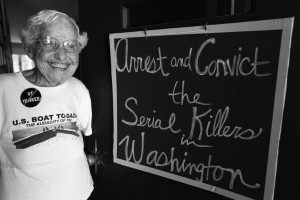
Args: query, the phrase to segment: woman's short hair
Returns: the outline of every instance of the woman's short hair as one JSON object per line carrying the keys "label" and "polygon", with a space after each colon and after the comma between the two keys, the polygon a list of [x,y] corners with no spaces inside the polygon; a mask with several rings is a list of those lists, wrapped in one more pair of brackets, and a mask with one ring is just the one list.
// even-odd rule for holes
{"label": "woman's short hair", "polygon": [[78,42],[82,45],[81,48],[82,49],[87,45],[88,39],[87,34],[86,32],[80,33],[79,28],[76,23],[75,20],[70,17],[66,14],[55,10],[43,10],[32,16],[28,18],[27,24],[21,31],[20,37],[23,44],[26,48],[26,46],[31,47],[37,40],[40,36],[40,35],[48,25],[56,21],[59,17],[63,17],[67,18],[74,27],[77,32],[78,36]]}

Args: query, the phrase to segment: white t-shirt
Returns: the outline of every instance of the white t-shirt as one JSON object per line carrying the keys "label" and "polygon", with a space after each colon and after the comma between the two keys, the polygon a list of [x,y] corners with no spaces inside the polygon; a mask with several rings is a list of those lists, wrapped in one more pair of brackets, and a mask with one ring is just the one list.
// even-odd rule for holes
{"label": "white t-shirt", "polygon": [[72,77],[62,85],[54,87],[39,87],[32,84],[25,79],[21,72],[12,74],[0,74],[0,200],[87,200],[93,189],[93,181],[90,174],[89,168],[85,154],[83,150],[84,145],[82,134],[87,135],[92,134],[91,125],[91,102],[89,93],[85,86],[77,79]]}

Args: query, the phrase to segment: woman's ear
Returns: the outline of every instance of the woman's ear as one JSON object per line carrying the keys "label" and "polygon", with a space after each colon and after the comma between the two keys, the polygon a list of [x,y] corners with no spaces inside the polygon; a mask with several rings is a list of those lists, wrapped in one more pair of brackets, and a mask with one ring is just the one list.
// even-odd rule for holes
{"label": "woman's ear", "polygon": [[33,60],[33,52],[32,48],[28,46],[24,46],[24,49],[28,57],[32,60]]}

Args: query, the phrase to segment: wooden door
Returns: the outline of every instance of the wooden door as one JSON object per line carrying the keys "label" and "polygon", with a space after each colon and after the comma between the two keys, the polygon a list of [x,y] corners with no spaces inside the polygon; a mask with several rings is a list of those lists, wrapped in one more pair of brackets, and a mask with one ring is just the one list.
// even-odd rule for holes
{"label": "wooden door", "polygon": [[[209,24],[216,24],[288,17],[299,17],[299,4],[296,0],[276,1],[257,1],[253,0],[235,1],[230,0],[216,1],[200,0],[196,1],[172,0],[113,0],[107,1],[79,0],[79,14],[80,26],[83,31],[87,31],[89,38],[89,43],[82,53],[80,70],[82,79],[90,91],[93,109],[93,136],[86,138],[86,146],[88,150],[94,148],[96,139],[100,153],[105,153],[103,161],[106,167],[99,166],[97,175],[93,167],[91,167],[95,184],[94,199],[111,199],[115,200],[122,199],[175,199],[227,199],[219,195],[164,178],[129,168],[113,163],[113,126],[112,93],[109,44],[109,34],[121,32],[190,26],[195,26]],[[299,108],[298,103],[300,99],[296,94],[300,91],[299,77],[298,79],[299,69],[297,62],[297,55],[299,51],[299,41],[300,29],[296,19],[293,36],[284,116],[279,150],[279,159],[274,199],[293,199],[297,193],[297,185],[292,183],[299,178],[299,136]]]}

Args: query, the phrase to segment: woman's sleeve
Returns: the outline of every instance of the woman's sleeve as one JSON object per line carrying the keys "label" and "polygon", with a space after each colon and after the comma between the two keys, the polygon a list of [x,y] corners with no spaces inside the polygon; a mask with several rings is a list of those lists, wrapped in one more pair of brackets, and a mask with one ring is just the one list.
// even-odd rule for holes
{"label": "woman's sleeve", "polygon": [[91,128],[92,120],[92,115],[91,100],[89,92],[86,88],[84,88],[81,99],[79,109],[79,117],[78,115],[79,125],[80,131],[86,136],[88,136],[92,134],[92,126]]}

